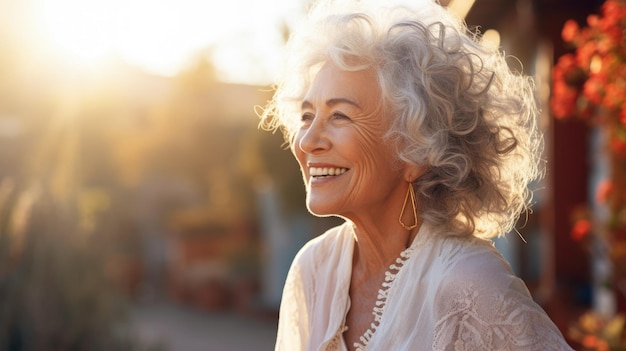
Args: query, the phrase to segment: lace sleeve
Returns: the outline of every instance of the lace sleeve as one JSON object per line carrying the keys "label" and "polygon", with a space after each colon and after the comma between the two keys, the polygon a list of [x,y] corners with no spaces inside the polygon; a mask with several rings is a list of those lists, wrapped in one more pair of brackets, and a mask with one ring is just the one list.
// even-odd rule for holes
{"label": "lace sleeve", "polygon": [[563,339],[562,335],[543,310],[531,298],[522,282],[514,278],[510,287],[504,290],[488,285],[467,284],[461,288],[454,290],[448,289],[454,293],[444,293],[442,299],[436,324],[433,345],[433,350],[442,351],[497,350],[572,350]]}

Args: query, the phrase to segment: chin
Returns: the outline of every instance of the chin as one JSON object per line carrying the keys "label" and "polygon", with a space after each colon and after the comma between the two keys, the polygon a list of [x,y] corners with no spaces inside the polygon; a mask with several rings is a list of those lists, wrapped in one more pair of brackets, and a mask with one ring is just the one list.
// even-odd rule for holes
{"label": "chin", "polygon": [[325,218],[334,217],[343,218],[343,217],[337,214],[322,214],[316,213],[309,211],[313,216],[320,218]]}
{"label": "chin", "polygon": [[313,204],[312,204],[308,202],[307,204],[307,208],[310,213],[315,216],[320,217],[325,217],[337,215],[335,211],[331,211],[330,208],[326,208],[326,207]]}

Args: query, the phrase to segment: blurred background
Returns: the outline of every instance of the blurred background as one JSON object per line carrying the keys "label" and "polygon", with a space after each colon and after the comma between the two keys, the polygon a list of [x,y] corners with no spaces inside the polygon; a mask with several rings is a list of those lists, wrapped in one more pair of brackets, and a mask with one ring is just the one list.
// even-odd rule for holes
{"label": "blurred background", "polygon": [[[262,106],[270,99],[285,40],[307,8],[309,0],[231,0],[226,2],[191,0],[0,0],[0,350],[272,350],[282,286],[292,257],[303,244],[340,220],[314,218],[306,212],[301,176],[295,161],[283,144],[282,135],[259,130],[255,106]],[[561,56],[575,49],[561,38],[563,26],[570,18],[583,26],[589,14],[601,12],[602,0],[441,0],[473,27],[479,27],[486,39],[520,60],[511,65],[535,77],[544,109],[540,123],[546,137],[547,176],[538,184],[534,212],[519,225],[520,234],[511,233],[495,243],[573,346],[602,349],[600,336],[593,342],[577,325],[594,322],[593,334],[624,310],[623,295],[603,278],[615,268],[609,259],[580,238],[594,232],[595,188],[609,169],[604,160],[603,137],[592,124],[577,118],[556,118],[550,106],[554,67]],[[623,333],[623,319],[610,326]],[[577,223],[581,211],[592,215]]]}

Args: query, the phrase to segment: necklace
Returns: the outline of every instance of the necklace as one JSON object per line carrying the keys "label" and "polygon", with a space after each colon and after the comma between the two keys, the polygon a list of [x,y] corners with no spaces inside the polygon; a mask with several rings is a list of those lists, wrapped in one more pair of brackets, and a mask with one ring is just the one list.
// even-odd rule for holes
{"label": "necklace", "polygon": [[[399,257],[396,259],[395,263],[391,264],[385,274],[385,278],[378,292],[377,300],[373,309],[372,313],[374,316],[374,321],[359,339],[359,342],[355,342],[353,345],[356,351],[365,351],[371,339],[380,325],[390,291],[400,270],[411,256],[413,249],[409,246],[408,248],[401,252]],[[344,326],[344,331],[347,330],[347,326]]]}

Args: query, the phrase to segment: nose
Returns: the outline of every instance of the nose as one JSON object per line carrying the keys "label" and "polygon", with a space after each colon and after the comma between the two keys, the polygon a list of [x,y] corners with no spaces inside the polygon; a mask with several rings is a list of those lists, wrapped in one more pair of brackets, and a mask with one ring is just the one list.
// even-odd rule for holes
{"label": "nose", "polygon": [[311,124],[306,128],[301,130],[297,139],[297,146],[303,153],[313,154],[327,151],[331,145],[330,141],[325,123],[318,118],[314,118]]}

